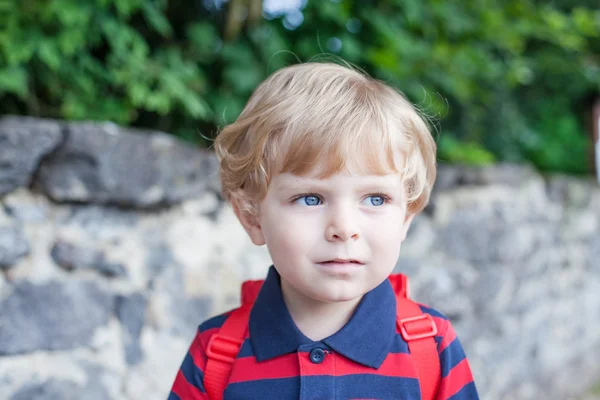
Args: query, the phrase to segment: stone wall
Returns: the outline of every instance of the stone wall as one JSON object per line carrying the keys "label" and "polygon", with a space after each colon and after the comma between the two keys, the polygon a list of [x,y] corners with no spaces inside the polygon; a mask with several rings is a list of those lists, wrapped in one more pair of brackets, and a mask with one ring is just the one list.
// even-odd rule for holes
{"label": "stone wall", "polygon": [[[164,133],[128,131],[112,124],[73,123],[8,117],[0,120],[0,390],[0,399],[18,400],[43,399],[165,399],[176,372],[200,321],[237,305],[241,280],[262,277],[270,263],[266,249],[253,246],[220,196],[215,157],[181,143]],[[446,313],[452,320],[470,358],[482,399],[565,399],[582,392],[600,377],[600,213],[600,189],[592,181],[556,176],[544,177],[525,167],[507,165],[481,169],[442,167],[431,205],[413,224],[396,269],[411,276],[413,297]]]}

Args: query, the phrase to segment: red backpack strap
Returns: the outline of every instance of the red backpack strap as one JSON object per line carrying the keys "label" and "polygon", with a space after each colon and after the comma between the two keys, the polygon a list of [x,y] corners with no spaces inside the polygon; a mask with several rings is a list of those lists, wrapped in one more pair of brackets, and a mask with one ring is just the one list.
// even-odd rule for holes
{"label": "red backpack strap", "polygon": [[434,337],[438,332],[437,326],[430,314],[423,313],[418,304],[407,298],[408,286],[408,280],[403,274],[389,276],[396,295],[397,301],[397,324],[403,338],[407,343],[418,375],[422,398],[424,400],[435,400],[441,378],[441,369],[437,347]]}
{"label": "red backpack strap", "polygon": [[210,400],[222,400],[224,390],[227,385],[231,371],[232,366],[243,343],[249,319],[250,312],[262,285],[263,281],[247,281],[242,284],[242,306],[232,311],[216,334],[212,335],[207,345],[206,356],[207,354],[207,361],[204,373],[204,386]]}
{"label": "red backpack strap", "polygon": [[241,299],[242,305],[250,304],[254,304],[260,290],[264,281],[265,280],[250,280],[243,282],[241,290]]}

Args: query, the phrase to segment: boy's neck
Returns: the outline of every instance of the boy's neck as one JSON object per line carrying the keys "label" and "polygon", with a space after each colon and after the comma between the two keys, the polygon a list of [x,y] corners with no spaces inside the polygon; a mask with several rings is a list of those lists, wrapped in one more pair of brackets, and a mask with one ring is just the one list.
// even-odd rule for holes
{"label": "boy's neck", "polygon": [[322,302],[303,295],[294,289],[293,287],[282,280],[281,287],[284,301],[293,320],[296,325],[301,332],[310,339],[314,341],[319,341],[332,335],[341,329],[349,320],[354,312],[362,297],[343,302]]}

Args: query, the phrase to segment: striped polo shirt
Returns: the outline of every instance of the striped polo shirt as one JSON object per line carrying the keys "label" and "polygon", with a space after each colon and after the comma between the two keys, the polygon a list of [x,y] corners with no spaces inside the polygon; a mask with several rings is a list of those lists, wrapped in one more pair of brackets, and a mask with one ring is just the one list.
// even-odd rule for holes
{"label": "striped polo shirt", "polygon": [[[283,400],[291,399],[309,400],[390,399],[420,400],[421,396],[416,370],[411,359],[408,347],[397,328],[396,319],[396,299],[390,282],[386,280],[364,296],[348,323],[336,333],[320,341],[312,341],[297,328],[284,304],[278,271],[271,267],[250,314],[249,324],[243,344],[232,367],[228,384],[224,392],[223,400]],[[437,400],[473,400],[478,398],[471,371],[463,349],[448,319],[440,313],[428,307],[421,306],[422,311],[432,316],[438,328],[437,343],[441,367],[441,380]],[[177,375],[168,400],[209,400],[203,384],[203,379],[206,362],[206,347],[211,335],[217,332],[227,318],[227,313],[208,320],[201,324]]]}

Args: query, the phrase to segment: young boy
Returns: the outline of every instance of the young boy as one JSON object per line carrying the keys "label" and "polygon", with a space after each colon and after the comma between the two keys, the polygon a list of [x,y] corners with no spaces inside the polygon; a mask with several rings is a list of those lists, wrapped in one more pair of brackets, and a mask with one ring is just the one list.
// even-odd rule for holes
{"label": "young boy", "polygon": [[[230,312],[202,323],[176,378],[169,399],[193,400],[240,399],[415,399],[462,400],[478,398],[468,362],[449,321],[436,310],[414,303],[420,316],[399,321],[404,308],[389,278],[396,264],[402,244],[413,218],[427,205],[436,173],[436,145],[423,119],[403,96],[383,83],[344,66],[324,63],[308,63],[279,69],[257,88],[237,121],[223,129],[215,141],[215,149],[221,161],[222,190],[254,245],[267,245],[273,264],[254,302],[239,309],[247,313],[234,321]],[[434,362],[419,360],[425,341],[433,347]],[[220,331],[222,354],[214,354],[210,341]],[[223,325],[229,318],[238,331],[238,342]],[[425,325],[406,328],[414,320]],[[426,332],[422,339],[413,328]]]}

